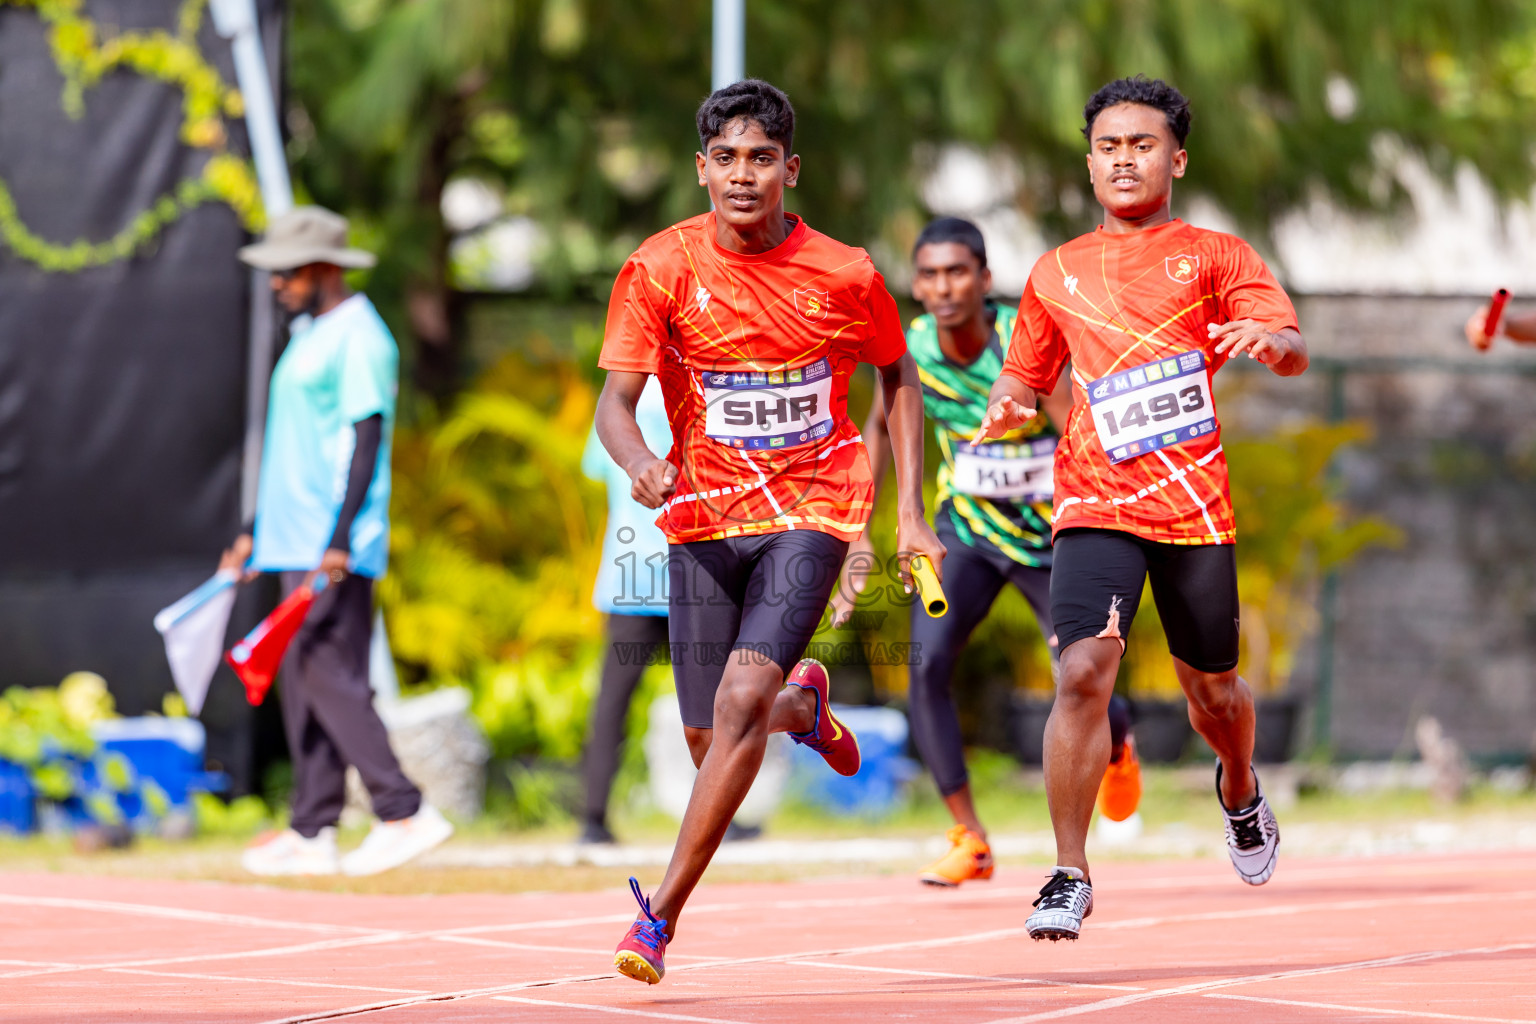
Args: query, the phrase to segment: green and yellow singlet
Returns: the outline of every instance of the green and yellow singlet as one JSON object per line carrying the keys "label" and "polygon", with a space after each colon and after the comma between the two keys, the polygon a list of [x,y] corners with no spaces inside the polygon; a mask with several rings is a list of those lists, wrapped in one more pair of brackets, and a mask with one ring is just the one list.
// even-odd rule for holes
{"label": "green and yellow singlet", "polygon": [[1051,566],[1051,468],[1058,432],[1042,413],[1017,430],[973,449],[968,442],[985,415],[990,388],[1001,372],[1007,340],[1011,338],[1016,310],[1010,306],[987,304],[995,316],[993,335],[977,359],[965,367],[950,360],[940,348],[936,322],[930,314],[915,318],[907,330],[907,346],[918,367],[924,395],[925,413],[932,425],[944,460],[937,477],[939,506],[935,527],[950,526],[961,541],[972,548],[992,548],[1022,565],[1041,567]]}

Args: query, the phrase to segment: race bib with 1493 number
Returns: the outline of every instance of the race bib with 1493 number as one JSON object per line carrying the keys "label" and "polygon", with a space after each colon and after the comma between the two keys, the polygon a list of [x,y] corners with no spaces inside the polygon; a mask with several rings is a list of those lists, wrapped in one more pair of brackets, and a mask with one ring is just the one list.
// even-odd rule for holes
{"label": "race bib with 1493 number", "polygon": [[1123,370],[1090,383],[1087,390],[1098,439],[1114,465],[1171,445],[1179,444],[1212,433],[1218,427],[1204,353],[1192,350]]}
{"label": "race bib with 1493 number", "polygon": [[829,361],[824,359],[800,368],[765,372],[727,372],[701,371],[699,375],[706,403],[705,434],[713,441],[736,448],[751,450],[794,448],[829,435],[834,427],[831,415],[832,375]]}

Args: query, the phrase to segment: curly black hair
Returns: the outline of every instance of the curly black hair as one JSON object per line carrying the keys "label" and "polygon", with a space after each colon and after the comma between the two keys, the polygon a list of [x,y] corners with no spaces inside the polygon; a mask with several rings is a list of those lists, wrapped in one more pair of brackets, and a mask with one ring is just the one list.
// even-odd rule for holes
{"label": "curly black hair", "polygon": [[786,156],[791,153],[795,122],[794,109],[785,93],[767,82],[756,79],[746,79],[715,91],[702,103],[697,112],[696,123],[702,150],[707,152],[710,140],[721,135],[726,125],[738,119],[757,124],[769,139],[782,145]]}
{"label": "curly black hair", "polygon": [[932,221],[923,228],[913,247],[913,258],[923,246],[931,244],[957,243],[966,247],[973,255],[982,269],[987,268],[987,256],[983,236],[975,224],[965,219],[954,217],[942,217]]}
{"label": "curly black hair", "polygon": [[1134,103],[1160,110],[1165,116],[1168,127],[1182,148],[1189,133],[1192,116],[1188,99],[1175,87],[1160,79],[1149,79],[1139,74],[1109,82],[1094,93],[1085,106],[1083,136],[1091,141],[1091,131],[1095,119],[1104,109],[1123,103]]}

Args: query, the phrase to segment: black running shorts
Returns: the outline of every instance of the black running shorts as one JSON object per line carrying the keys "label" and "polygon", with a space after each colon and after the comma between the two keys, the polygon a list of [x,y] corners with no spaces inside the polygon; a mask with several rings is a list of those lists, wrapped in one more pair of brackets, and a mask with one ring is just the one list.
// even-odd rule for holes
{"label": "black running shorts", "polygon": [[826,533],[808,529],[669,546],[669,635],[673,668],[684,725],[712,729],[715,694],[728,664],[776,664],[786,675],[801,658],[825,611],[847,550],[847,542]]}
{"label": "black running shorts", "polygon": [[1239,658],[1239,608],[1234,545],[1178,545],[1152,542],[1124,532],[1092,528],[1068,528],[1055,535],[1051,587],[1052,615],[1062,653],[1073,643],[1090,637],[1127,637],[1141,597],[1144,581],[1148,579],[1171,654],[1200,672],[1215,673],[1235,669]]}

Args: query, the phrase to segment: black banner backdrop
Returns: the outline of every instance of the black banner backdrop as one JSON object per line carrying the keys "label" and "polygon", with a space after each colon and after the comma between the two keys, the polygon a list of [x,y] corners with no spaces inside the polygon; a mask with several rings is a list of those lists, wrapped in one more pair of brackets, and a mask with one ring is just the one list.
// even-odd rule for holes
{"label": "black banner backdrop", "polygon": [[[248,239],[234,211],[212,200],[181,214],[146,248],[130,258],[75,272],[49,272],[0,242],[0,685],[55,685],[68,671],[89,670],[103,674],[124,714],[158,710],[172,683],[152,614],[206,578],[238,527],[251,280],[234,251]],[[36,9],[0,3],[0,176],[27,231],[52,243],[107,240],[202,169],[209,154],[182,143],[183,94],[177,86],[119,68],[85,91],[81,116],[72,119],[61,105],[65,82]],[[202,717],[210,732],[209,760],[233,772],[239,790],[248,790],[254,773],[253,721],[232,675],[222,668]],[[123,31],[176,30],[183,5],[174,0],[91,0],[82,8],[103,40]],[[227,82],[235,82],[229,48],[204,17],[196,42]],[[276,4],[261,4],[264,36],[273,45],[281,39]],[[251,625],[263,595],[245,594],[234,628]],[[242,123],[225,118],[235,154],[246,153]]]}

